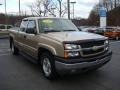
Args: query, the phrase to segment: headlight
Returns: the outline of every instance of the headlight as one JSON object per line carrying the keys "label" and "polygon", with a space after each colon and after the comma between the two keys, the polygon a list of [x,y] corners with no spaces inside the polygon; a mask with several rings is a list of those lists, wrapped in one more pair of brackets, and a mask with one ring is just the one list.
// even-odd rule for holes
{"label": "headlight", "polygon": [[64,46],[65,50],[68,50],[79,49],[79,46],[74,44],[65,44]]}
{"label": "headlight", "polygon": [[79,45],[71,44],[64,44],[64,50],[65,48],[64,56],[65,58],[72,57],[76,57],[80,55],[79,52],[80,51],[75,51],[79,49]]}
{"label": "headlight", "polygon": [[105,40],[105,50],[109,50],[109,40]]}

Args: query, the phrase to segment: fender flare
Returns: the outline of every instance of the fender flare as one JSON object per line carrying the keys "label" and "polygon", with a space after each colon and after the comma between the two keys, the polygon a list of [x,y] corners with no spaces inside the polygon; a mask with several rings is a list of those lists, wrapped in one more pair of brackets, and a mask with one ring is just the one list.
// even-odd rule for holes
{"label": "fender flare", "polygon": [[38,44],[39,48],[44,48],[51,52],[53,55],[57,55],[56,49],[53,47],[49,45],[42,43],[40,43]]}

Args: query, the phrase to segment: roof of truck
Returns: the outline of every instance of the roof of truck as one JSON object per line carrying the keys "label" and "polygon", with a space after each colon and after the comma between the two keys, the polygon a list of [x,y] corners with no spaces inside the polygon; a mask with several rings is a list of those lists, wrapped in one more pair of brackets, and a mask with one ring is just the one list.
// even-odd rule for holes
{"label": "roof of truck", "polygon": [[[24,18],[23,20],[28,19],[46,19],[44,18],[48,19],[46,18],[56,19],[54,18],[59,19],[61,18],[55,17],[26,17],[28,18]],[[64,19],[66,18],[62,18],[60,19]]]}

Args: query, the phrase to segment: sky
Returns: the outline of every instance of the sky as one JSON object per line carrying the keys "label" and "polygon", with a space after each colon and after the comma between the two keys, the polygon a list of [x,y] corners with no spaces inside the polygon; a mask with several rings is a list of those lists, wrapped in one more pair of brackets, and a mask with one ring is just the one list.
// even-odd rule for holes
{"label": "sky", "polygon": [[[75,17],[79,17],[86,18],[88,17],[90,12],[95,4],[97,4],[99,0],[70,0],[71,2],[74,1],[76,2],[74,9],[75,7]],[[14,13],[18,13],[19,9],[19,8],[18,4],[19,0],[6,0],[7,13],[14,14]],[[27,6],[30,4],[36,1],[34,0],[21,0],[21,10],[23,11],[27,11],[25,12],[30,13],[30,8]],[[0,5],[0,12],[4,13],[5,11],[5,9],[4,0],[0,0],[0,3],[3,5]],[[72,14],[72,9],[73,7],[71,4],[71,12]],[[68,0],[63,0],[63,2],[66,2]]]}

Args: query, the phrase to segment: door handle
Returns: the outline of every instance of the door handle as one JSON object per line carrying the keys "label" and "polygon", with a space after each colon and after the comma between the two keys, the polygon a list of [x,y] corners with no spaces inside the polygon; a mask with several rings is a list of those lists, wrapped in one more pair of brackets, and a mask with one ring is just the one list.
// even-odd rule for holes
{"label": "door handle", "polygon": [[24,38],[26,38],[26,35],[24,35]]}

